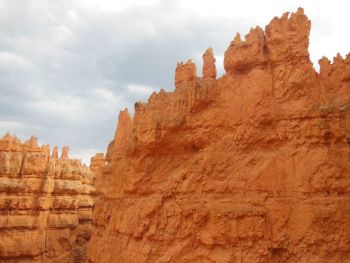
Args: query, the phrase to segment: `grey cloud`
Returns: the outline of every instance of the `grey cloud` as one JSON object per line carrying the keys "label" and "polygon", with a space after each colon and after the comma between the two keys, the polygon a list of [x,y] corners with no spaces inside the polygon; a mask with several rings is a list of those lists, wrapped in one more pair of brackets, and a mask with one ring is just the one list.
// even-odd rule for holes
{"label": "grey cloud", "polygon": [[[134,102],[147,99],[150,92],[162,88],[172,90],[176,62],[191,59],[196,62],[199,76],[201,71],[201,54],[211,45],[216,55],[222,56],[236,32],[247,33],[251,25],[248,20],[220,18],[211,18],[194,15],[178,6],[176,1],[161,1],[155,6],[141,7],[130,7],[122,11],[114,12],[105,12],[84,8],[76,1],[63,0],[59,1],[44,1],[0,0],[0,132],[4,134],[8,130],[24,138],[36,133],[41,142],[61,145],[68,144],[74,154],[82,153],[86,149],[97,151],[104,151],[115,130],[118,111],[126,107],[132,108]],[[148,86],[144,93],[127,89],[129,85]]]}
{"label": "grey cloud", "polygon": [[[235,21],[207,21],[199,17],[192,17],[188,14],[184,15],[175,3],[164,2],[152,7],[138,8],[132,7],[118,13],[103,13],[85,9],[69,1],[52,2],[48,1],[2,1],[1,17],[0,58],[0,102],[0,119],[4,121],[14,121],[22,125],[18,132],[18,126],[8,127],[11,132],[19,133],[23,137],[28,137],[33,133],[37,134],[42,141],[58,145],[69,144],[74,153],[84,148],[92,148],[103,152],[114,133],[118,111],[125,107],[131,107],[135,101],[147,99],[149,90],[139,93],[128,90],[128,85],[143,85],[155,90],[162,87],[172,90],[176,61],[196,58],[197,54],[203,52],[210,45],[222,53],[228,42],[224,33],[232,25],[232,33],[246,27]],[[2,126],[2,134],[7,128]]]}

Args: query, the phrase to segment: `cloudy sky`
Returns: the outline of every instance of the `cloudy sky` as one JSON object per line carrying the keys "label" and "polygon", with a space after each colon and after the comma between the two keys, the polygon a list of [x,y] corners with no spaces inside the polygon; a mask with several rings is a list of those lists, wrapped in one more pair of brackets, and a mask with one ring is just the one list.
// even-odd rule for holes
{"label": "cloudy sky", "polygon": [[95,152],[104,152],[115,131],[118,112],[127,106],[132,112],[134,102],[146,99],[152,92],[161,88],[172,91],[176,63],[190,58],[197,63],[197,68],[201,69],[201,57],[204,50],[209,46],[213,48],[216,55],[219,74],[223,73],[223,53],[237,32],[244,36],[251,27],[258,25],[263,27],[275,16],[279,16],[286,11],[296,11],[298,6],[303,6],[312,23],[310,53],[316,69],[318,59],[324,55],[331,58],[338,52],[345,56],[350,50],[350,40],[349,29],[350,21],[348,1],[303,0],[297,1],[247,0],[243,1],[221,0],[212,1],[196,0],[47,0],[0,0],[0,131],[3,135],[7,130],[24,139],[34,134],[38,136],[40,143],[62,146],[69,145],[71,156],[80,158],[87,162]]}

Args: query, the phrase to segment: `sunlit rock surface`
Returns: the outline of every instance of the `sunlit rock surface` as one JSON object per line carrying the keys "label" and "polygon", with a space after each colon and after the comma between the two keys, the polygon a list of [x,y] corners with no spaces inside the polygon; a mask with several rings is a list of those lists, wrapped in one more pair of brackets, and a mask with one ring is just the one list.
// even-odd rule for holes
{"label": "sunlit rock surface", "polygon": [[94,228],[88,251],[88,262],[147,262],[312,262],[350,262],[350,98],[350,57],[336,57],[332,63],[324,58],[320,62],[320,75],[314,69],[308,54],[310,22],[301,8],[295,13],[273,19],[265,29],[255,28],[242,41],[239,34],[228,47],[224,60],[226,73],[216,80],[215,59],[210,49],[204,56],[203,77],[196,77],[196,67],[191,61],[177,66],[175,77],[175,91],[171,93],[162,90],[151,95],[147,103],[136,103],[133,118],[126,110],[121,112],[115,137],[108,148],[107,162],[96,182],[97,188],[104,194],[96,205],[93,216]]}
{"label": "sunlit rock surface", "polygon": [[[49,145],[38,146],[37,137],[32,137],[24,143],[14,136],[7,134],[0,140],[0,262],[85,262],[86,248],[91,234],[92,209],[96,191],[94,186],[95,174],[78,160],[70,160],[68,154],[68,147],[62,148],[62,156],[58,159],[58,148],[54,146],[52,156]],[[95,163],[95,170],[99,164]]]}

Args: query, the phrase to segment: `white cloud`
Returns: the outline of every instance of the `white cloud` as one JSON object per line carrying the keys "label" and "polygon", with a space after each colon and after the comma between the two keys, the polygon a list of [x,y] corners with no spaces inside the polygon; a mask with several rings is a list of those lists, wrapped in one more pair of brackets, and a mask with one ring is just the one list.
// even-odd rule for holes
{"label": "white cloud", "polygon": [[137,6],[138,7],[151,6],[157,4],[158,0],[145,0],[141,1],[137,0],[100,0],[99,1],[93,0],[81,0],[77,1],[80,6],[84,8],[97,11],[103,13],[113,13],[122,11],[128,8]]}
{"label": "white cloud", "polygon": [[21,130],[25,128],[25,124],[20,122],[14,121],[12,121],[0,120],[0,130],[4,133],[0,135],[1,137],[5,132],[10,130],[17,131]]}
{"label": "white cloud", "polygon": [[151,87],[146,85],[134,84],[128,84],[127,87],[130,92],[141,95],[148,94],[152,93],[155,89]]}
{"label": "white cloud", "polygon": [[69,158],[81,160],[82,162],[88,166],[90,165],[90,163],[91,157],[92,157],[97,153],[99,152],[99,149],[91,148],[80,148],[80,149],[73,152],[73,154],[70,150],[69,157]]}
{"label": "white cloud", "polygon": [[43,97],[39,100],[30,102],[31,110],[38,112],[46,112],[44,113],[51,116],[54,118],[61,118],[67,121],[67,126],[69,123],[73,123],[84,117],[87,109],[87,105],[85,104],[83,99],[79,97],[63,96],[56,96],[52,98],[48,97]]}
{"label": "white cloud", "polygon": [[25,58],[18,54],[12,52],[8,52],[0,51],[0,70],[4,70],[4,69],[8,70],[15,71],[26,69],[35,69],[35,65]]}

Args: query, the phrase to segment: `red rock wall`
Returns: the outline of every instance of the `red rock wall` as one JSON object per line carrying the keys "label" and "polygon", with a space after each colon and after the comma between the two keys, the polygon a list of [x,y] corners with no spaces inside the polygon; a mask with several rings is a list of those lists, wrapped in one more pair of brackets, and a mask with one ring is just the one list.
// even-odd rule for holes
{"label": "red rock wall", "polygon": [[217,80],[212,51],[204,55],[203,79],[196,76],[196,66],[190,61],[177,67],[175,79],[176,90],[170,94],[162,90],[151,95],[147,103],[136,103],[133,119],[126,110],[120,113],[116,134],[108,149],[106,167],[95,183],[104,196],[98,201],[93,215],[94,223],[93,233],[88,249],[88,261],[96,263],[147,262],[299,262],[350,262],[350,77],[350,55],[344,59],[339,56],[331,64],[326,58],[320,61],[320,74],[314,71],[308,52],[310,22],[300,8],[296,13],[273,19],[265,29],[255,28],[242,41],[238,35],[225,52],[224,62],[226,74]]}
{"label": "red rock wall", "polygon": [[37,146],[37,139],[33,137],[25,143],[21,143],[16,137],[7,134],[0,141],[0,262],[85,262],[86,246],[91,234],[91,228],[92,210],[95,192],[94,182],[95,174],[87,167],[82,165],[80,161],[68,159],[68,147],[63,148],[62,155],[59,159],[56,146],[51,157],[49,145]]}

